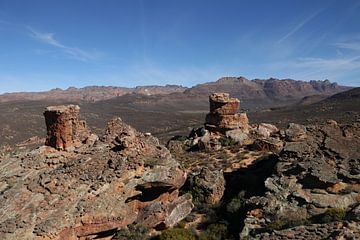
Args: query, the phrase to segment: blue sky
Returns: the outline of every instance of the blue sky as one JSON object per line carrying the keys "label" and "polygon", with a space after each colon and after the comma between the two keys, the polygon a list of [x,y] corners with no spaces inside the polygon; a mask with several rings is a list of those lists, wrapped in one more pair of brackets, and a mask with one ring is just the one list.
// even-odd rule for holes
{"label": "blue sky", "polygon": [[178,84],[189,86],[209,81],[214,81],[222,76],[244,76],[248,78],[292,78],[302,80],[327,79],[346,85],[360,86],[360,0],[289,0],[285,1],[251,0],[111,0],[30,0],[0,0],[0,92],[48,90],[57,87],[66,88],[70,86],[105,85],[124,86]]}

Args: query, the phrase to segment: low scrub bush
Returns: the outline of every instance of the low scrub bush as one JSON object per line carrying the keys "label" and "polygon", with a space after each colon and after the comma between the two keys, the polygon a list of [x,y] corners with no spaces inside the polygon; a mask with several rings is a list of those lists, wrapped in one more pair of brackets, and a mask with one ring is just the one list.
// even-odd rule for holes
{"label": "low scrub bush", "polygon": [[267,224],[264,231],[271,232],[275,230],[278,230],[290,228],[303,225],[307,225],[310,224],[310,221],[306,219],[278,219],[280,220],[276,220]]}
{"label": "low scrub bush", "polygon": [[210,224],[206,229],[201,235],[199,239],[202,240],[223,240],[228,239],[228,230],[226,225],[225,224],[217,223],[213,223],[215,224]]}
{"label": "low scrub bush", "polygon": [[223,137],[219,139],[219,141],[221,144],[221,145],[226,147],[227,146],[232,146],[237,144],[238,143],[234,140],[230,138],[227,138]]}
{"label": "low scrub bush", "polygon": [[149,239],[148,233],[148,229],[140,225],[130,225],[125,229],[121,229],[117,232],[113,238],[115,240],[144,240]]}
{"label": "low scrub bush", "polygon": [[325,211],[321,218],[321,222],[326,223],[336,221],[340,221],[344,220],[346,215],[346,211],[340,208],[330,208]]}
{"label": "low scrub bush", "polygon": [[191,230],[182,228],[175,228],[171,229],[168,229],[164,231],[156,238],[154,239],[161,240],[196,240],[196,238],[194,234],[193,234]]}

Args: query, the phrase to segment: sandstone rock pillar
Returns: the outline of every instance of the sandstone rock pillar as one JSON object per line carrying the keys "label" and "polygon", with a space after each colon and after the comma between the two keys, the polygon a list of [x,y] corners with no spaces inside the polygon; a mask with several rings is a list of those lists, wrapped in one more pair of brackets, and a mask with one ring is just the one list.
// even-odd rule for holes
{"label": "sandstone rock pillar", "polygon": [[53,147],[59,150],[68,150],[75,147],[83,142],[91,134],[86,126],[85,121],[80,120],[79,115],[80,107],[77,105],[61,105],[59,106],[50,106],[45,109],[44,115],[47,128],[47,136],[46,140],[45,145]]}
{"label": "sandstone rock pillar", "polygon": [[236,98],[232,98],[226,93],[214,93],[209,96],[210,108],[210,113],[206,117],[205,127],[210,131],[214,131],[225,132],[229,130],[237,129],[248,130],[248,119],[246,113],[236,113],[240,107],[240,101]]}

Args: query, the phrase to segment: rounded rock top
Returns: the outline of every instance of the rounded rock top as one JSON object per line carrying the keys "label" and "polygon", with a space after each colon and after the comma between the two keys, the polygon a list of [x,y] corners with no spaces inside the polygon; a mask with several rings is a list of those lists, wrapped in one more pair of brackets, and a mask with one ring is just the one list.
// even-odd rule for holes
{"label": "rounded rock top", "polygon": [[231,98],[229,94],[227,93],[214,93],[209,96],[210,101],[217,102],[227,103],[230,102],[240,102],[240,100],[236,98]]}
{"label": "rounded rock top", "polygon": [[45,111],[52,112],[57,112],[61,113],[64,112],[79,111],[80,109],[81,108],[77,105],[69,104],[71,105],[61,105],[53,106],[49,106],[45,108]]}

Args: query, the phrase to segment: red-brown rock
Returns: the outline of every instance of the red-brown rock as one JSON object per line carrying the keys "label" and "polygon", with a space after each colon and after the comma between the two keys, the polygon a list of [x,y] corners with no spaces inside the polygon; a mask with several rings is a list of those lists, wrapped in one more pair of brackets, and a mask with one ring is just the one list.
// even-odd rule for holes
{"label": "red-brown rock", "polygon": [[210,113],[214,114],[225,115],[235,115],[240,107],[240,102],[238,99],[229,97],[229,94],[225,93],[214,93],[209,96],[210,108]]}
{"label": "red-brown rock", "polygon": [[53,147],[59,150],[66,150],[76,146],[85,140],[91,134],[86,126],[85,121],[80,120],[79,115],[80,107],[77,105],[61,105],[59,106],[51,106],[47,107],[44,113],[47,128],[47,132],[46,145]]}
{"label": "red-brown rock", "polygon": [[210,108],[210,113],[206,117],[205,128],[212,132],[221,132],[223,133],[229,130],[238,129],[244,130],[244,132],[247,132],[249,127],[248,124],[248,119],[246,113],[237,113],[240,106],[240,101],[235,98],[231,98],[228,93],[214,93],[209,96]]}
{"label": "red-brown rock", "polygon": [[247,130],[248,128],[248,119],[246,113],[242,113],[231,115],[221,115],[209,113],[206,117],[206,127],[220,130],[224,130],[239,129]]}
{"label": "red-brown rock", "polygon": [[[145,135],[123,122],[117,117],[109,123],[104,138],[98,140],[96,136],[88,137],[84,144],[75,151],[58,151],[52,147],[43,146],[30,152],[24,151],[17,157],[8,156],[0,161],[0,193],[0,239],[41,239],[54,240],[65,239],[69,240],[90,239],[97,239],[103,232],[123,228],[136,221],[150,228],[156,227],[160,224],[164,228],[173,226],[188,215],[193,207],[191,196],[187,194],[179,196],[179,190],[185,182],[187,174],[164,146],[154,137]],[[63,107],[49,108],[46,113],[48,117],[50,133],[60,137],[64,132],[70,136],[67,140],[72,144],[74,140],[82,139],[78,137],[78,106]],[[57,130],[58,126],[66,129]],[[158,214],[157,209],[163,210]]]}

